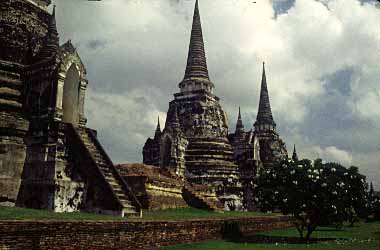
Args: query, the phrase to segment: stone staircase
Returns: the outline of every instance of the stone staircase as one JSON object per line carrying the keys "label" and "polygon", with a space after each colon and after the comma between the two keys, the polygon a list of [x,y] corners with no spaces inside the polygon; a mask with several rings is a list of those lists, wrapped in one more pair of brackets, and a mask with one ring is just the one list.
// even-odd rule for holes
{"label": "stone staircase", "polygon": [[207,188],[207,187],[203,185],[198,185],[189,183],[185,183],[185,184],[182,190],[183,196],[187,203],[192,206],[197,208],[210,210],[213,211],[222,212],[224,211],[224,207],[222,203],[216,198],[215,194],[205,189]]}
{"label": "stone staircase", "polygon": [[121,208],[119,212],[122,217],[127,216],[142,216],[141,211],[141,205],[133,193],[128,185],[125,181],[121,176],[112,162],[106,153],[97,139],[95,132],[87,128],[74,128],[71,124],[71,127],[79,138],[82,144],[87,151],[88,155],[92,160],[93,165],[94,165],[98,172],[98,176],[101,176],[106,183],[115,199]]}

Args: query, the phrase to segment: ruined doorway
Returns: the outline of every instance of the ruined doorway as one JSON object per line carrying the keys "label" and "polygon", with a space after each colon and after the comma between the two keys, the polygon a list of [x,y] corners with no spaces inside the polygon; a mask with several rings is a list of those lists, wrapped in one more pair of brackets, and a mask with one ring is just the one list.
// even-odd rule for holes
{"label": "ruined doorway", "polygon": [[167,136],[164,140],[163,151],[163,167],[168,167],[170,165],[171,153],[172,143],[171,139]]}
{"label": "ruined doorway", "polygon": [[75,126],[77,126],[79,122],[79,97],[80,77],[79,72],[73,63],[67,72],[66,77],[64,83],[63,92],[62,109],[63,115],[62,119],[64,122],[71,123]]}

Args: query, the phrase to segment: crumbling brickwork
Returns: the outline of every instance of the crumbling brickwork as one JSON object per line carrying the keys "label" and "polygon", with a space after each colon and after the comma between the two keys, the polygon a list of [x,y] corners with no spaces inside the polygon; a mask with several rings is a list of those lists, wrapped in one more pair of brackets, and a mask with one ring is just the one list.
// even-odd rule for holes
{"label": "crumbling brickwork", "polygon": [[22,250],[27,249],[56,250],[114,250],[129,249],[134,250],[145,249],[150,250],[165,245],[182,244],[217,239],[222,239],[225,235],[227,229],[232,227],[239,230],[244,236],[253,235],[258,232],[281,228],[287,228],[292,226],[292,219],[288,217],[255,217],[250,218],[230,219],[212,219],[177,221],[113,222],[97,221],[91,222],[87,221],[83,222],[53,221],[15,222],[0,221],[0,249],[7,249]]}
{"label": "crumbling brickwork", "polygon": [[117,166],[120,173],[132,189],[144,209],[154,210],[172,208],[183,208],[188,206],[182,195],[182,191],[184,184],[184,180],[174,175],[172,175],[168,172],[153,166],[141,164],[122,164]]}

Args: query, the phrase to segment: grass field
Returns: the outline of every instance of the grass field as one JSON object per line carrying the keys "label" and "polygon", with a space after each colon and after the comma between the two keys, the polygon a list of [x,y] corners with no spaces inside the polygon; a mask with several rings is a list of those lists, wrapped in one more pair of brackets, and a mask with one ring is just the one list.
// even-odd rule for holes
{"label": "grass field", "polygon": [[159,250],[303,250],[307,249],[314,250],[380,250],[380,222],[375,222],[371,223],[361,224],[352,228],[346,227],[341,231],[337,231],[333,228],[319,228],[311,235],[316,242],[307,244],[299,241],[297,229],[288,229],[276,230],[269,232],[261,233],[254,237],[240,238],[233,240],[216,240],[193,244],[163,247]]}
{"label": "grass field", "polygon": [[[117,216],[113,216],[85,213],[56,213],[43,210],[39,210],[20,208],[0,207],[0,220],[120,220],[141,220],[140,218],[122,218]],[[229,212],[221,213],[208,211],[192,208],[184,208],[182,209],[170,209],[154,211],[143,211],[143,216],[142,220],[179,220],[193,219],[216,218],[228,218],[260,216],[274,216],[278,214],[268,214],[252,212]]]}
{"label": "grass field", "polygon": [[164,219],[177,220],[196,219],[219,218],[239,218],[243,217],[266,216],[276,216],[280,214],[271,214],[255,212],[233,212],[235,211],[221,213],[192,208],[185,208],[181,209],[171,209],[152,211],[143,211],[143,219],[150,220],[160,220]]}

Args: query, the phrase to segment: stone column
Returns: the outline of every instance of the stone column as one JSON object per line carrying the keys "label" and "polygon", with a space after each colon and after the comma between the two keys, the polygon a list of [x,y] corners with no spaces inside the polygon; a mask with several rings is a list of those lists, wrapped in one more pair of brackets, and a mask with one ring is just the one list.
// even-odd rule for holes
{"label": "stone column", "polygon": [[81,126],[85,126],[87,121],[87,120],[84,115],[85,96],[86,88],[87,90],[88,81],[85,79],[81,79],[79,94],[79,125]]}

